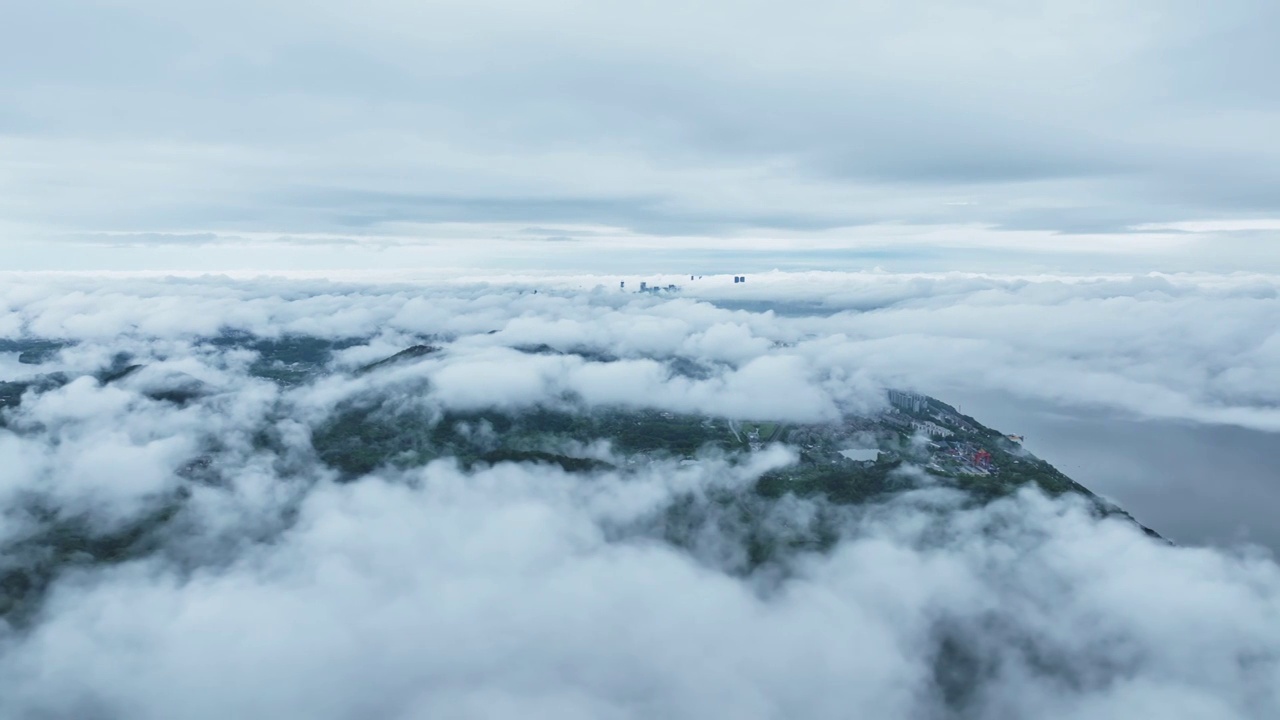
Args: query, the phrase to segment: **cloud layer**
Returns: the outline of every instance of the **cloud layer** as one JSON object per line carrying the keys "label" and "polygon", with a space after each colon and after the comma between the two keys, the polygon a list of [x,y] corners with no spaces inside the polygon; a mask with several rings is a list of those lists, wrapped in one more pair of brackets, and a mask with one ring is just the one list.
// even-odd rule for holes
{"label": "cloud layer", "polygon": [[[996,391],[1057,403],[1114,409],[1136,416],[1226,424],[1271,431],[1280,429],[1280,340],[1273,321],[1280,311],[1280,283],[1274,275],[1113,275],[1107,276],[842,273],[762,273],[739,286],[726,277],[650,276],[649,282],[682,284],[681,294],[649,298],[617,289],[621,278],[634,288],[644,276],[529,277],[428,287],[309,281],[254,281],[131,279],[104,283],[72,276],[16,276],[0,300],[0,330],[86,342],[61,351],[66,367],[94,368],[119,348],[146,355],[156,347],[180,348],[227,328],[267,336],[294,334],[339,338],[373,336],[368,349],[352,348],[336,360],[347,367],[391,354],[425,336],[453,342],[450,352],[421,366],[453,402],[530,401],[538,396],[572,392],[591,402],[660,402],[681,410],[711,402],[763,404],[771,412],[821,414],[846,404],[866,406],[883,386],[913,387],[931,393]],[[581,356],[557,357],[511,351],[536,346],[608,356],[621,362],[600,366]],[[708,370],[706,377],[668,377],[664,362],[676,359],[695,362]]]}
{"label": "cloud layer", "polygon": [[[28,269],[313,267],[438,265],[491,266],[517,254],[554,267],[607,266],[616,256],[546,255],[545,238],[576,238],[601,249],[714,247],[724,238],[803,242],[810,250],[849,249],[932,254],[933,268],[952,262],[937,247],[1001,248],[982,263],[1015,253],[1029,266],[1045,248],[1087,257],[1095,271],[1124,258],[1127,267],[1236,269],[1274,260],[1277,174],[1274,3],[1236,0],[1209,7],[1194,2],[1039,2],[1025,7],[999,2],[817,2],[798,9],[717,1],[692,10],[676,2],[588,7],[559,1],[414,4],[392,0],[353,5],[285,0],[186,5],[180,11],[155,0],[111,3],[58,0],[17,9],[6,19],[0,85],[9,101],[0,116],[0,210],[12,259]],[[143,247],[126,262],[88,246],[105,244]],[[407,243],[422,250],[387,256],[349,249]],[[473,253],[475,237],[507,241]],[[82,246],[74,255],[47,248],[49,242]]]}
{"label": "cloud layer", "polygon": [[[1160,546],[1118,522],[1099,523],[1078,511],[1029,496],[939,520],[933,508],[901,502],[851,524],[833,554],[798,558],[789,579],[764,589],[643,536],[606,539],[601,525],[644,515],[704,477],[577,480],[508,466],[470,476],[433,466],[410,487],[371,479],[348,487],[320,486],[306,499],[296,525],[274,544],[255,548],[225,567],[180,573],[160,563],[141,562],[72,577],[60,587],[36,631],[6,647],[4,708],[16,716],[40,710],[54,717],[426,717],[699,717],[727,712],[743,717],[845,717],[850,710],[894,717],[1089,717],[1264,718],[1280,707],[1277,615],[1280,611],[1280,573],[1271,561]],[[721,543],[742,542],[721,529]]]}
{"label": "cloud layer", "polygon": [[[630,406],[811,421],[878,408],[886,385],[935,391],[952,383],[1199,422],[1272,423],[1274,383],[1230,382],[1226,357],[1237,374],[1273,371],[1275,281],[1263,276],[1049,277],[753,275],[745,286],[710,277],[672,298],[621,293],[610,277],[426,287],[288,280],[24,278],[5,287],[0,325],[9,340],[35,336],[67,343],[35,365],[4,353],[6,377],[17,382],[60,371],[71,380],[57,389],[29,390],[0,427],[6,565],[40,563],[58,528],[75,528],[127,548],[108,562],[67,556],[39,606],[0,634],[0,716],[65,718],[354,717],[845,717],[851,712],[906,718],[1268,718],[1280,709],[1280,568],[1260,550],[1178,548],[1151,540],[1124,521],[1098,519],[1081,503],[1027,493],[977,508],[947,486],[929,486],[870,506],[836,507],[819,500],[766,501],[744,492],[759,474],[788,458],[776,448],[745,462],[720,457],[574,474],[530,463],[464,469],[447,460],[343,482],[316,458],[311,436],[339,407],[371,398],[427,416],[441,408]],[[366,373],[358,369],[416,343],[441,348]],[[788,549],[760,568],[743,561],[762,537]],[[310,372],[305,335],[339,341]],[[266,344],[297,365],[261,367],[258,349]]]}

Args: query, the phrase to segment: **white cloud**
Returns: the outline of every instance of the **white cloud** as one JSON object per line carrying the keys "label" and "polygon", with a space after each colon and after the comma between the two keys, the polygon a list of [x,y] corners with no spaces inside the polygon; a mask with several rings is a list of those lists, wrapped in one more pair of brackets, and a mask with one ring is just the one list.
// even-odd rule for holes
{"label": "white cloud", "polygon": [[[827,398],[857,404],[879,385],[905,385],[940,394],[998,389],[1029,398],[1116,409],[1139,416],[1232,424],[1269,430],[1280,427],[1275,318],[1280,312],[1280,281],[1268,275],[1033,276],[913,275],[878,273],[756,273],[742,286],[715,276],[685,284],[684,298],[662,301],[615,291],[617,281],[607,276],[533,279],[545,292],[488,284],[419,287],[309,281],[121,280],[88,291],[66,293],[85,280],[24,278],[10,285],[7,322],[37,335],[85,340],[85,345],[63,351],[63,362],[85,371],[122,347],[136,354],[155,353],[145,338],[158,335],[180,341],[224,327],[264,334],[301,333],[333,338],[375,334],[388,354],[418,335],[452,339],[454,347],[423,371],[428,378],[440,373],[440,393],[471,393],[469,402],[505,402],[582,391],[575,385],[597,376],[563,360],[509,353],[493,347],[549,345],[560,350],[583,350],[631,358],[688,358],[733,379],[755,358],[789,357],[806,367],[795,376]],[[630,383],[650,394],[660,380],[652,367],[624,364],[608,372],[637,371],[634,381],[622,378],[600,398],[625,399]],[[713,393],[711,385],[694,383],[692,393]],[[500,389],[522,377],[519,394]],[[659,276],[655,282],[679,282],[678,276]]]}
{"label": "white cloud", "polygon": [[[0,635],[0,716],[75,717],[566,717],[845,717],[852,709],[882,717],[1270,717],[1280,710],[1280,568],[1259,550],[1176,548],[1147,538],[1125,521],[1095,519],[1080,505],[1028,494],[976,509],[940,485],[872,506],[842,509],[791,498],[770,505],[742,493],[755,476],[789,458],[774,448],[741,465],[716,458],[580,477],[534,466],[501,465],[466,473],[447,461],[340,485],[315,459],[309,436],[344,400],[378,398],[423,410],[577,402],[762,418],[824,419],[844,410],[874,410],[886,385],[983,388],[1187,420],[1265,426],[1274,421],[1273,370],[1276,281],[1268,276],[1026,277],[754,273],[745,287],[711,277],[672,300],[620,293],[608,278],[542,278],[539,294],[496,282],[423,287],[293,280],[21,278],[0,294],[10,326],[75,342],[36,371],[94,372],[123,349],[146,367],[109,385],[87,377],[25,399],[0,431],[6,543],[38,536],[41,520],[25,511],[31,498],[109,530],[143,519],[184,489],[189,495],[153,553],[119,564],[79,565],[60,576],[39,616]],[[327,376],[289,389],[246,375],[256,353],[200,344],[207,329],[370,337],[369,345],[336,352]],[[743,575],[753,532],[789,539],[821,528],[840,537],[829,553],[796,551],[756,574]],[[424,338],[442,347],[437,353],[360,376],[350,370]],[[664,514],[677,504],[690,519],[681,548],[664,540]],[[182,406],[148,397],[194,381],[202,390]],[[542,343],[583,356],[517,352]]]}
{"label": "white cloud", "polygon": [[[673,497],[658,477],[584,482],[507,465],[470,477],[438,464],[426,470],[417,489],[373,480],[313,491],[294,530],[231,565],[184,578],[150,562],[90,573],[63,584],[43,623],[28,638],[10,638],[3,657],[6,711],[69,716],[89,709],[145,717],[256,717],[301,714],[316,718],[462,716],[487,717],[555,713],[586,717],[693,717],[730,710],[740,717],[843,717],[851,708],[897,718],[945,715],[932,667],[945,635],[962,642],[975,654],[966,712],[978,717],[1130,717],[1144,711],[1180,718],[1215,717],[1262,718],[1280,706],[1275,614],[1280,611],[1280,572],[1268,561],[1161,546],[1122,523],[1090,521],[1079,509],[1027,496],[987,510],[956,511],[948,520],[908,503],[886,506],[877,517],[853,524],[833,555],[803,558],[794,577],[766,592],[649,539],[606,540],[601,514],[643,516]],[[946,545],[929,539],[942,528]]]}

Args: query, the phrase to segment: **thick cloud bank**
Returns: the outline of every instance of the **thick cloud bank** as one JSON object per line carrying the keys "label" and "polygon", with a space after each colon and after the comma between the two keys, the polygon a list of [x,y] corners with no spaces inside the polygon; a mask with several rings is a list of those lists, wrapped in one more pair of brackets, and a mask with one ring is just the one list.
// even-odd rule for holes
{"label": "thick cloud bank", "polygon": [[[932,392],[1000,390],[1024,397],[1120,410],[1135,416],[1237,425],[1271,432],[1280,429],[1280,277],[1268,275],[1013,276],[774,272],[751,276],[747,284],[733,284],[730,276],[648,278],[652,284],[680,283],[680,295],[655,297],[618,292],[620,279],[633,290],[644,277],[519,278],[516,286],[478,282],[449,288],[268,280],[257,282],[121,280],[103,284],[59,276],[34,281],[18,274],[0,293],[0,333],[113,343],[132,342],[138,352],[149,352],[153,338],[179,344],[229,328],[262,335],[301,334],[331,338],[374,337],[372,348],[351,350],[350,362],[376,358],[423,336],[457,339],[459,348],[439,369],[450,373],[450,391],[487,402],[485,395],[536,394],[558,384],[606,402],[636,398],[652,404],[660,371],[648,361],[684,358],[736,370],[718,379],[717,402],[744,402],[735,390],[752,383],[755,392],[789,399],[803,381],[825,398],[802,394],[794,403],[754,397],[782,413],[812,400],[812,408],[869,397],[886,384]],[[546,361],[512,364],[504,349],[523,345],[598,352],[629,361],[603,375]],[[467,382],[485,363],[503,365],[503,387]],[[707,398],[679,390],[668,400],[699,405]],[[66,361],[99,361],[84,349],[63,351]],[[775,379],[770,383],[753,383],[763,373]]]}
{"label": "thick cloud bank", "polygon": [[[928,388],[964,373],[1032,395],[1049,380],[1075,400],[1188,419],[1273,423],[1276,384],[1248,382],[1274,372],[1276,284],[1264,278],[997,279],[752,276],[750,291],[711,279],[674,297],[627,295],[596,279],[428,288],[277,281],[40,280],[11,283],[0,302],[5,388],[0,444],[3,571],[39,567],[0,631],[0,718],[324,718],[533,717],[1270,718],[1280,715],[1280,566],[1256,552],[1179,548],[1149,538],[1122,518],[1100,519],[1081,497],[1049,498],[1030,490],[981,506],[942,482],[864,504],[837,506],[818,498],[763,499],[749,490],[760,474],[793,460],[792,449],[771,446],[745,457],[708,453],[695,462],[601,463],[573,473],[545,463],[391,463],[353,479],[325,464],[312,444],[337,412],[376,401],[391,418],[428,418],[484,410],[646,408],[729,417],[817,422],[883,408],[885,386]],[[618,460],[614,447],[579,447],[582,457]]]}
{"label": "thick cloud bank", "polygon": [[603,477],[592,483],[509,466],[472,476],[437,466],[419,474],[417,486],[368,481],[345,487],[322,485],[305,502],[296,525],[275,543],[250,549],[228,566],[181,573],[158,562],[139,562],[67,579],[34,632],[8,641],[3,662],[6,714],[17,718],[38,708],[54,717],[390,717],[848,717],[1085,717],[1265,718],[1280,708],[1280,571],[1270,562],[1160,546],[1118,522],[1097,523],[1075,511],[1030,496],[940,522],[905,501],[851,527],[834,553],[797,559],[794,575],[777,587],[760,588],[645,537],[609,538],[602,526],[633,518],[669,501],[672,488],[652,476],[626,483]]}

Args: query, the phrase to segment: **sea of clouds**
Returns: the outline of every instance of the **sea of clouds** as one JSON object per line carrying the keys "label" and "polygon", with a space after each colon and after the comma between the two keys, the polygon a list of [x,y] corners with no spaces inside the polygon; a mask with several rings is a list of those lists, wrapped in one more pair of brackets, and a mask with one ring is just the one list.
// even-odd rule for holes
{"label": "sea of clouds", "polygon": [[[74,379],[58,388],[28,392],[0,426],[0,537],[7,567],[35,560],[31,542],[50,521],[75,521],[92,533],[118,533],[180,502],[147,552],[118,563],[69,563],[30,618],[0,628],[0,717],[28,718],[825,717],[980,718],[1268,718],[1280,715],[1280,566],[1261,549],[1179,548],[1147,537],[1123,519],[1098,519],[1082,503],[1028,492],[976,509],[948,487],[926,487],[871,506],[847,509],[795,498],[745,505],[750,517],[728,516],[712,498],[745,493],[757,476],[791,458],[785,448],[772,448],[743,463],[724,458],[572,475],[540,464],[464,468],[446,459],[344,482],[315,456],[309,437],[342,404],[368,397],[428,411],[532,407],[627,407],[812,422],[883,409],[885,387],[991,390],[1156,418],[1280,431],[1280,279],[1262,275],[1102,277],[777,273],[751,276],[744,286],[719,276],[684,282],[679,295],[621,293],[617,277],[499,278],[442,284],[269,279],[10,276],[0,290],[0,338],[52,338],[69,343],[40,366],[0,355],[3,380],[26,381],[57,370]],[[254,350],[210,341],[236,331],[264,338],[306,335],[346,341],[314,380],[287,387],[253,375]],[[741,558],[753,532],[805,534],[822,523],[837,539],[827,552],[797,550],[766,571],[746,572]],[[660,524],[677,503],[692,507],[688,543],[672,544]],[[443,350],[366,374],[356,369],[423,341]],[[115,383],[93,378],[123,354],[145,367]],[[173,388],[191,391],[185,404],[155,398]]]}

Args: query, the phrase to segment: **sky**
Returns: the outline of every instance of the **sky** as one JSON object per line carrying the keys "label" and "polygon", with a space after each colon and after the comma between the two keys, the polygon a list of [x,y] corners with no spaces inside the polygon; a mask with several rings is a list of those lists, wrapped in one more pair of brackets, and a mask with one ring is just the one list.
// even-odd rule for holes
{"label": "sky", "polygon": [[199,2],[54,0],[8,6],[0,27],[0,232],[9,270],[248,270],[449,268],[716,271],[724,266],[931,270],[1209,271],[1280,270],[1273,247],[1280,228],[1277,49],[1272,36],[1280,11],[1267,0],[1028,2],[807,2],[799,8],[759,2],[660,3],[331,1]]}

